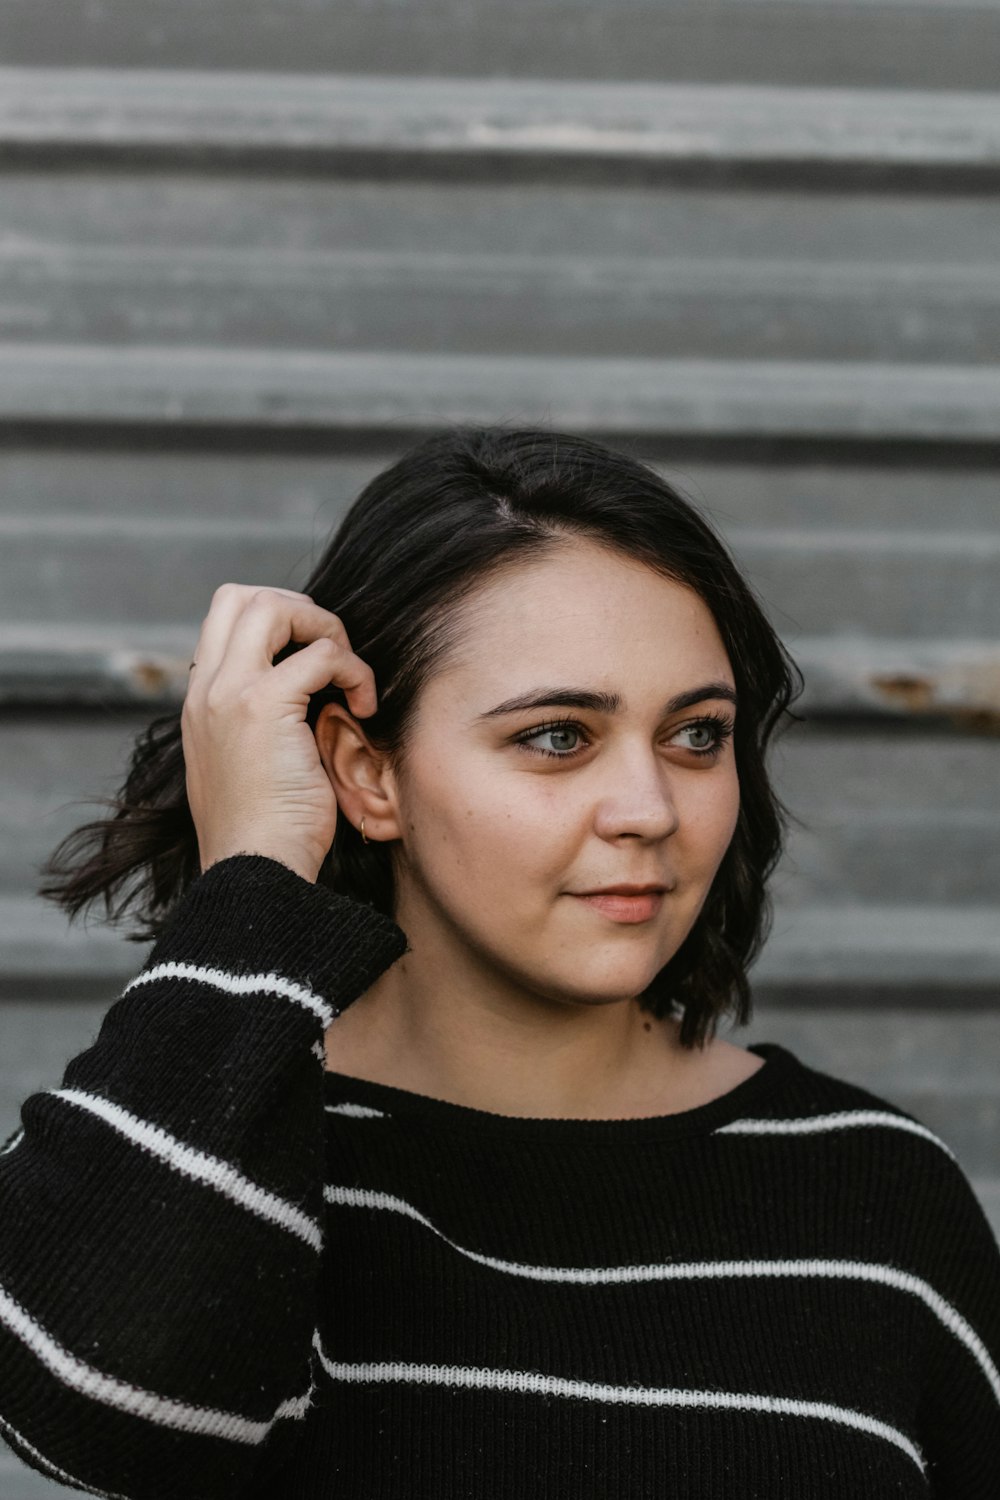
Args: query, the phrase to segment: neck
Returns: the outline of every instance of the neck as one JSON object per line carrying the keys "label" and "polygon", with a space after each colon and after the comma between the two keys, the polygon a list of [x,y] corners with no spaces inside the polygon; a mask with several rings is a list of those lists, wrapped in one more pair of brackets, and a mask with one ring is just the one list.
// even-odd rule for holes
{"label": "neck", "polygon": [[490,969],[482,968],[465,948],[458,959],[444,937],[425,934],[334,1023],[327,1033],[326,1068],[500,1114],[543,1117],[594,1118],[669,1112],[688,1107],[695,1096],[692,1085],[705,1053],[680,1046],[676,1019],[655,1020],[633,998],[591,1002],[562,999],[528,991]]}

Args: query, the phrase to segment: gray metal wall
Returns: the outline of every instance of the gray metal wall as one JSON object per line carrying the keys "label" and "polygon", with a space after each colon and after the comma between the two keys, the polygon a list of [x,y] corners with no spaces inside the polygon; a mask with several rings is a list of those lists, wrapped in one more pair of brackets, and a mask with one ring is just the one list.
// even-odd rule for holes
{"label": "gray metal wall", "polygon": [[[778,789],[802,820],[775,882],[777,923],[755,972],[758,1019],[735,1040],[773,1039],[911,1109],[954,1147],[1000,1234],[1000,487],[1000,94],[1000,5],[904,0],[535,1],[316,0],[118,0],[46,14],[28,0],[0,0],[0,436],[0,1134],[15,1128],[22,1097],[54,1084],[147,951],[93,919],[73,928],[34,894],[40,862],[119,783],[133,735],[184,690],[191,648],[215,586],[227,579],[301,587],[312,559],[361,484],[425,431],[452,420],[540,422],[590,433],[636,451],[702,504],[734,547],[807,678],[806,715],[776,754]],[[59,1494],[0,1448],[0,1500]]]}

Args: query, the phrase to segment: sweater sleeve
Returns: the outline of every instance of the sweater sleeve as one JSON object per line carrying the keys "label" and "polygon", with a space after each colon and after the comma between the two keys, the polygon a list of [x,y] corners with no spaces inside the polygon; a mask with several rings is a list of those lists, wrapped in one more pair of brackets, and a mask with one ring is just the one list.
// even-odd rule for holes
{"label": "sweater sleeve", "polygon": [[229,1500],[247,1486],[271,1428],[303,1418],[309,1405],[323,1216],[323,1036],[331,1020],[406,951],[405,933],[384,913],[307,881],[268,856],[241,853],[218,862],[193,882],[143,967],[108,1009],[94,1044],[67,1063],[61,1087],[31,1094],[21,1105],[21,1129],[0,1152],[0,1434],[25,1463],[71,1489],[127,1500]]}
{"label": "sweater sleeve", "polygon": [[924,1220],[924,1258],[928,1266],[927,1287],[933,1312],[919,1417],[919,1436],[932,1495],[938,1500],[995,1500],[1000,1494],[1000,1248],[972,1186],[959,1166],[942,1156],[925,1188],[935,1203],[935,1213]]}

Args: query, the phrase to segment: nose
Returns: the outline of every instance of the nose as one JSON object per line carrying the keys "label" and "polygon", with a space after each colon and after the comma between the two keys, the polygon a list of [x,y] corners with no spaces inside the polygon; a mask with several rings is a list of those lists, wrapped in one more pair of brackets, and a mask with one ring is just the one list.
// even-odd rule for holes
{"label": "nose", "polygon": [[679,827],[679,809],[677,791],[671,767],[647,747],[622,754],[607,761],[594,813],[595,830],[601,838],[612,840],[627,835],[654,841],[668,837]]}

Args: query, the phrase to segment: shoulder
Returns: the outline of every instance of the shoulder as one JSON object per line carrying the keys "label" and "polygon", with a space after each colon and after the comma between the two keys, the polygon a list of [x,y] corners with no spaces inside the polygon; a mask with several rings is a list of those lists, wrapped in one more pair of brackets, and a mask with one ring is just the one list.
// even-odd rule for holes
{"label": "shoulder", "polygon": [[[825,1184],[847,1180],[877,1196],[907,1206],[906,1219],[912,1224],[914,1214],[961,1210],[964,1217],[986,1219],[975,1192],[950,1143],[920,1117],[891,1098],[813,1066],[778,1043],[760,1043],[757,1049],[768,1065],[733,1096],[741,1101],[738,1112],[716,1134],[747,1137],[775,1149],[767,1154],[776,1169],[783,1163],[790,1169],[806,1156],[814,1169],[831,1173]],[[796,1163],[787,1160],[794,1142]]]}
{"label": "shoulder", "polygon": [[[890,1098],[809,1065],[778,1044],[761,1044],[759,1049],[775,1067],[767,1089],[768,1068],[749,1081],[746,1106],[714,1135],[730,1141],[740,1179],[752,1181],[767,1203],[772,1228],[826,1274],[866,1283],[870,1296],[866,1315],[875,1318],[891,1307],[907,1308],[915,1342],[911,1346],[929,1412],[953,1412],[938,1433],[924,1434],[929,1454],[936,1455],[945,1490],[951,1495],[947,1454],[962,1421],[982,1434],[996,1430],[1000,1398],[1000,1244],[974,1186],[949,1143],[919,1117]],[[887,1337],[901,1325],[894,1316]]]}
{"label": "shoulder", "polygon": [[947,1143],[917,1116],[893,1100],[850,1080],[815,1067],[781,1044],[758,1043],[758,1051],[772,1071],[771,1087],[759,1095],[762,1112],[775,1121],[782,1119],[812,1121],[818,1129],[885,1128],[917,1135],[929,1140],[948,1152]]}

